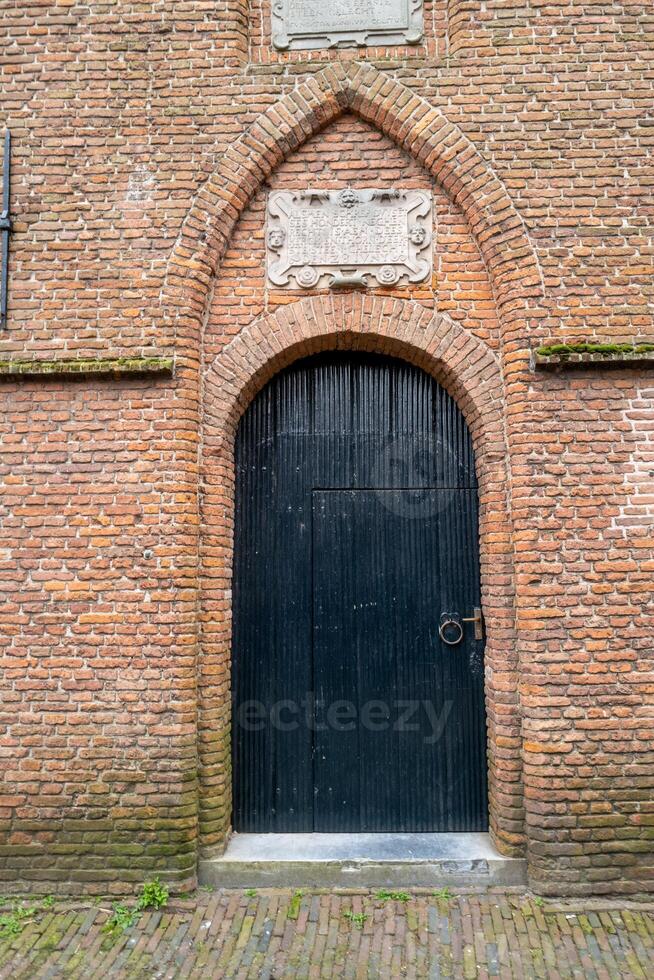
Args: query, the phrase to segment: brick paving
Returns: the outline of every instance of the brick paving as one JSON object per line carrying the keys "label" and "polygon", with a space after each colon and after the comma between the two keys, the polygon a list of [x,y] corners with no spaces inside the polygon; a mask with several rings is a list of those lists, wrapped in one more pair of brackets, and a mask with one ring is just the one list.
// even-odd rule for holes
{"label": "brick paving", "polygon": [[0,938],[0,980],[34,980],[38,978],[210,978],[376,978],[380,977],[455,978],[515,977],[520,978],[654,978],[654,906],[632,903],[543,901],[517,892],[471,892],[447,898],[423,891],[402,899],[381,898],[375,893],[339,893],[260,890],[254,895],[240,891],[199,892],[188,898],[171,900],[164,910],[145,912],[135,925],[116,935],[107,933],[108,905],[63,902],[37,911],[17,934]]}

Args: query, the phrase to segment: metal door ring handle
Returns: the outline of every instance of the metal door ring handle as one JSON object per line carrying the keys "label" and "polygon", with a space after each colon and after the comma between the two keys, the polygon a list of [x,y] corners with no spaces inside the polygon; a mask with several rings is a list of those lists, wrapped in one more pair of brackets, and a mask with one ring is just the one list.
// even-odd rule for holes
{"label": "metal door ring handle", "polygon": [[[439,624],[439,635],[441,640],[448,645],[457,645],[463,639],[464,631],[462,624],[458,621],[454,619],[447,619]],[[458,627],[458,636],[453,639],[448,639],[445,635],[444,630],[452,626]]]}

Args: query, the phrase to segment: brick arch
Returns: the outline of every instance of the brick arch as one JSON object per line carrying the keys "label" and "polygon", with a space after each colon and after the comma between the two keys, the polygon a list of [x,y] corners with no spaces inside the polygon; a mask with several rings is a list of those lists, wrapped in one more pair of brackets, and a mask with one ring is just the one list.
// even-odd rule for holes
{"label": "brick arch", "polygon": [[267,109],[225,152],[217,169],[198,192],[169,259],[163,298],[164,314],[184,325],[187,331],[198,330],[209,287],[238,219],[262,182],[299,146],[345,112],[353,112],[389,136],[423,165],[464,212],[490,274],[500,311],[508,318],[524,317],[525,307],[542,293],[542,279],[536,256],[522,221],[501,181],[467,136],[438,109],[398,81],[366,63],[335,63],[317,72]]}
{"label": "brick arch", "polygon": [[303,356],[329,349],[358,349],[384,353],[406,359],[427,371],[449,390],[461,408],[473,435],[480,489],[480,535],[483,606],[488,626],[486,654],[486,694],[489,730],[489,780],[491,829],[498,844],[506,852],[521,844],[521,765],[519,751],[519,719],[516,700],[517,671],[513,627],[513,580],[506,449],[502,409],[503,383],[496,357],[488,346],[452,321],[409,300],[354,294],[308,297],[252,322],[225,347],[207,372],[204,385],[201,529],[201,583],[199,697],[200,824],[201,844],[205,852],[222,846],[230,826],[229,733],[231,707],[229,689],[231,642],[231,584],[234,489],[234,441],[238,421],[253,397],[277,371]]}

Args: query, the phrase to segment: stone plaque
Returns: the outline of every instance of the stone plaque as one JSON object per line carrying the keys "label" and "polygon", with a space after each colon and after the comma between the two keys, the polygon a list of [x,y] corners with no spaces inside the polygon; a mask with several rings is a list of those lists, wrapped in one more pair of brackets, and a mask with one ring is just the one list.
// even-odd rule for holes
{"label": "stone plaque", "polygon": [[432,268],[431,245],[432,207],[431,192],[415,190],[346,189],[339,191],[308,190],[299,192],[277,191],[269,194],[267,217],[267,269],[269,282],[276,286],[296,288],[383,285],[423,281],[430,276]]}
{"label": "stone plaque", "polygon": [[315,49],[339,46],[347,47],[373,45],[418,44],[423,37],[423,0],[273,0],[272,13],[273,45],[279,49]]}

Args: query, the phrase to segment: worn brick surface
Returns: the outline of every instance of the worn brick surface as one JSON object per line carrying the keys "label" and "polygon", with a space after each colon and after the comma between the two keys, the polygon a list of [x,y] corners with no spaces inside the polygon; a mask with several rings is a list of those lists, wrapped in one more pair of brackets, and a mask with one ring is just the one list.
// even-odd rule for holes
{"label": "worn brick surface", "polygon": [[621,980],[646,980],[654,969],[654,922],[651,906],[543,904],[521,894],[471,893],[445,899],[428,893],[405,895],[406,899],[380,899],[377,893],[327,894],[264,890],[252,896],[237,892],[199,893],[197,898],[172,902],[164,910],[144,913],[136,925],[114,936],[102,931],[108,917],[105,907],[68,905],[36,914],[17,937],[0,940],[0,977],[22,980],[51,977],[88,978],[98,976],[125,978],[289,978],[480,977],[615,978]]}
{"label": "worn brick surface", "polygon": [[[275,53],[270,45],[270,0],[110,0],[94,4],[8,0],[0,7],[0,118],[14,134],[9,322],[0,340],[0,358],[175,356],[174,378],[1,380],[0,508],[1,686],[0,885],[48,879],[57,888],[122,888],[149,868],[191,881],[198,848],[219,848],[229,831],[229,620],[232,517],[231,441],[238,413],[276,368],[305,352],[336,344],[386,350],[432,371],[459,400],[473,431],[482,487],[481,545],[487,649],[491,827],[501,849],[527,853],[532,881],[543,891],[643,893],[654,881],[653,609],[654,415],[651,374],[645,366],[553,374],[531,372],[529,351],[543,341],[654,338],[653,147],[654,11],[651,2],[426,0],[424,42],[414,48]],[[431,186],[436,201],[434,281],[412,289],[374,290],[367,296],[292,295],[266,289],[262,272],[264,198],[268,189],[348,184]]]}

